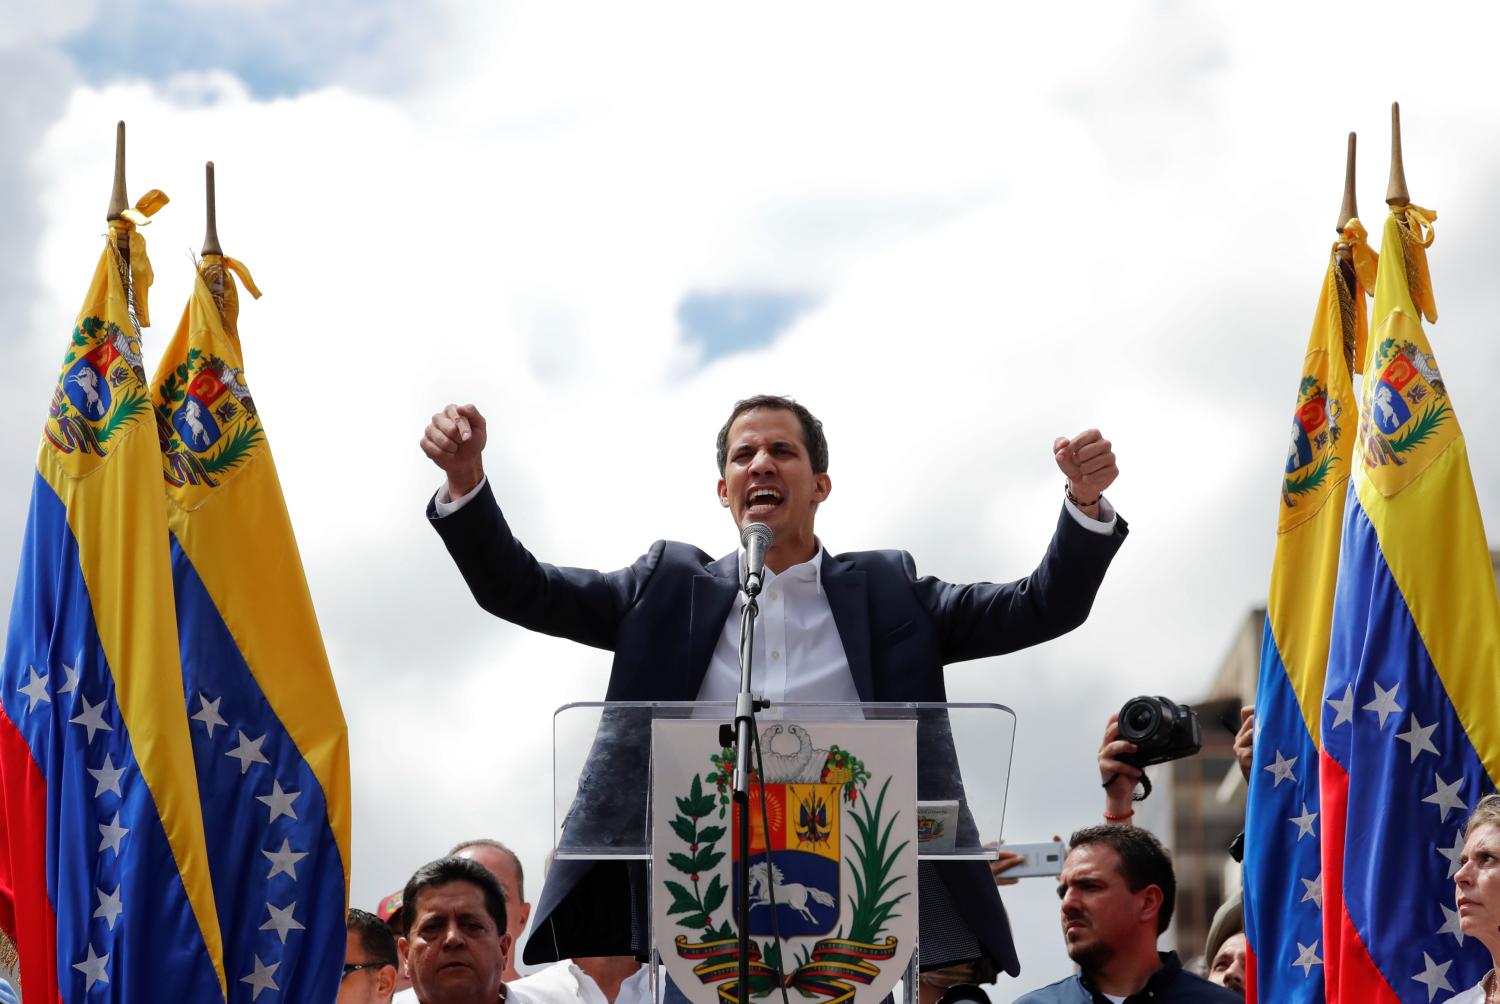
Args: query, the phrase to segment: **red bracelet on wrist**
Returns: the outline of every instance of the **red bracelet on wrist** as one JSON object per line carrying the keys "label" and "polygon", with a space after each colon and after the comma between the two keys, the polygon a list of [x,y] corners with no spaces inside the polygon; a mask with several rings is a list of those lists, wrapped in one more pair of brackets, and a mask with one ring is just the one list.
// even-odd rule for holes
{"label": "red bracelet on wrist", "polygon": [[1123,814],[1112,814],[1108,812],[1103,812],[1103,818],[1108,822],[1121,822],[1132,818],[1135,814],[1133,809]]}

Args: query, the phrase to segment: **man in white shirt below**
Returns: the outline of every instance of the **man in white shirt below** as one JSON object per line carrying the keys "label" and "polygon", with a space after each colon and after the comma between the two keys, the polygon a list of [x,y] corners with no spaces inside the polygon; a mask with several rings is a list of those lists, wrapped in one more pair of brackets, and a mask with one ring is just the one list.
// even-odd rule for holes
{"label": "man in white shirt below", "polygon": [[[832,493],[823,425],[802,405],[783,397],[761,395],[738,402],[717,435],[718,499],[738,528],[759,521],[772,528],[752,670],[753,689],[772,701],[944,701],[943,669],[947,664],[1005,653],[1056,637],[1085,621],[1102,578],[1127,529],[1101,494],[1119,475],[1111,445],[1096,429],[1053,441],[1053,456],[1065,479],[1065,500],[1047,555],[1030,575],[1014,582],[959,585],[917,575],[911,556],[895,551],[827,553],[813,532],[816,512]],[[736,552],[717,559],[690,545],[659,540],[631,566],[609,573],[539,563],[516,539],[501,513],[483,465],[487,423],[474,406],[448,405],[428,423],[420,447],[446,475],[427,513],[482,608],[519,625],[615,652],[606,700],[731,700],[738,691],[740,560]],[[524,957],[529,964],[585,956],[644,955],[648,895],[642,867],[562,860],[547,876]],[[1010,974],[1019,971],[1007,919],[983,862],[967,862],[934,869],[937,882],[920,881],[924,968],[984,957]],[[643,751],[631,748],[624,728],[591,763],[615,775],[580,779],[580,801],[593,815],[575,814],[564,831],[639,828],[643,805],[607,803],[628,796],[620,779],[646,771]],[[631,463],[653,446],[628,426],[612,431]],[[650,480],[628,468],[617,481],[649,501]],[[928,933],[942,930],[943,944],[929,944]]]}
{"label": "man in white shirt below", "polygon": [[[480,838],[459,843],[447,853],[452,856],[471,860],[485,868],[499,883],[504,893],[507,920],[504,932],[508,941],[502,978],[508,985],[522,978],[515,968],[519,940],[525,928],[531,907],[524,897],[524,872],[519,859],[505,844],[490,838]],[[394,996],[394,1004],[407,1004],[416,1000],[408,977],[407,986]]]}

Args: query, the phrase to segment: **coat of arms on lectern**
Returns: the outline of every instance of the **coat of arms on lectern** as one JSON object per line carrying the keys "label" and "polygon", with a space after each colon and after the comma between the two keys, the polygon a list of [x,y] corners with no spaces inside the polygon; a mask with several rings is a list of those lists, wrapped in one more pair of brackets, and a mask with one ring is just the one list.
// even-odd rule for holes
{"label": "coat of arms on lectern", "polygon": [[[911,722],[822,722],[810,724],[777,721],[760,724],[758,761],[751,759],[748,913],[751,942],[751,997],[763,998],[781,989],[833,1004],[855,1004],[882,999],[902,974],[916,935],[915,727]],[[716,722],[656,722],[653,744],[653,935],[664,965],[687,997],[703,1004],[731,1004],[738,998],[738,941],[734,921],[739,892],[733,888],[734,865],[747,850],[739,846],[738,806],[732,801],[733,750],[721,747]]]}

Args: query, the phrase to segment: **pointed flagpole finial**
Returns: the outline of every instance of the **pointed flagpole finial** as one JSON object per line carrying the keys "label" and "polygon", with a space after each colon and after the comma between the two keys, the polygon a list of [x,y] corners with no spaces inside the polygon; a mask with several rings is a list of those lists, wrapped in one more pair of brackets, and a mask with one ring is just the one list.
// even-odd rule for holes
{"label": "pointed flagpole finial", "polygon": [[1386,201],[1392,208],[1402,208],[1411,203],[1404,173],[1401,136],[1399,103],[1393,102],[1391,108],[1391,166]]}
{"label": "pointed flagpole finial", "polygon": [[1349,220],[1358,217],[1356,197],[1356,150],[1357,144],[1356,133],[1351,131],[1348,135],[1347,143],[1346,166],[1343,199],[1335,232],[1342,233]]}
{"label": "pointed flagpole finial", "polygon": [[120,220],[125,210],[129,208],[129,202],[126,193],[125,168],[125,124],[123,120],[117,123],[115,160],[112,196],[107,211],[107,221]]}
{"label": "pointed flagpole finial", "polygon": [[216,214],[215,169],[212,161],[207,161],[205,170],[206,178],[206,231],[201,253],[205,255],[223,255],[216,229]]}

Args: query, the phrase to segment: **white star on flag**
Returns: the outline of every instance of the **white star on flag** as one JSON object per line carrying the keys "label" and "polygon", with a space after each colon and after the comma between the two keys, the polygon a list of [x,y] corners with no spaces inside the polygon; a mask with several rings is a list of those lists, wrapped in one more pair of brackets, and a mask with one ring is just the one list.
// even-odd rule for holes
{"label": "white star on flag", "polygon": [[1421,753],[1428,752],[1438,755],[1438,750],[1431,741],[1430,737],[1437,727],[1437,722],[1425,727],[1421,726],[1415,714],[1410,715],[1409,728],[1407,732],[1397,734],[1396,738],[1408,743],[1410,747],[1410,762],[1414,762]]}
{"label": "white star on flag", "polygon": [[1457,794],[1457,790],[1463,782],[1462,774],[1451,784],[1445,783],[1440,775],[1435,774],[1436,784],[1436,790],[1431,794],[1423,798],[1422,802],[1437,805],[1441,811],[1440,819],[1444,821],[1452,810],[1466,808],[1465,803]]}
{"label": "white star on flag", "polygon": [[202,722],[206,729],[208,737],[212,738],[216,726],[227,726],[227,722],[220,716],[219,709],[222,697],[208,701],[205,694],[199,693],[200,707],[198,712],[191,716],[191,720]]}
{"label": "white star on flag", "polygon": [[297,921],[293,915],[296,904],[294,901],[284,908],[278,908],[270,903],[265,903],[270,917],[258,930],[275,930],[279,937],[282,944],[285,944],[288,932],[292,930],[305,930],[304,925]]}
{"label": "white star on flag", "polygon": [[81,962],[73,964],[72,968],[83,973],[86,978],[86,992],[92,988],[97,982],[109,983],[105,968],[110,958],[108,954],[102,956],[96,955],[91,943],[88,946],[87,957]]}
{"label": "white star on flag", "polygon": [[1464,843],[1463,835],[1460,831],[1455,833],[1453,846],[1448,848],[1437,847],[1438,852],[1450,861],[1446,877],[1452,880],[1460,866],[1459,860],[1461,856]]}
{"label": "white star on flag", "polygon": [[1375,712],[1379,717],[1379,727],[1383,729],[1390,715],[1401,713],[1404,709],[1396,703],[1396,695],[1400,685],[1399,681],[1388,691],[1384,690],[1377,681],[1374,685],[1376,693],[1376,698],[1368,704],[1363,706],[1363,710]]}
{"label": "white star on flag", "polygon": [[58,694],[68,694],[76,691],[79,683],[79,675],[77,669],[64,663],[63,668],[65,675],[65,682],[57,691]]}
{"label": "white star on flag", "polygon": [[120,850],[120,845],[125,835],[129,833],[129,829],[120,826],[120,812],[116,811],[113,821],[107,824],[98,824],[101,837],[101,842],[98,849],[101,853],[107,848],[113,850],[118,857]]}
{"label": "white star on flag", "polygon": [[252,992],[252,1001],[256,1000],[261,992],[268,989],[273,990],[280,990],[273,978],[275,973],[281,962],[274,962],[267,966],[256,954],[254,970],[249,974],[241,978],[240,982],[249,984],[254,988]]}
{"label": "white star on flag", "polygon": [[102,888],[96,888],[96,892],[99,898],[99,905],[92,917],[105,919],[110,929],[113,930],[116,920],[123,909],[121,902],[120,887],[117,887],[113,893],[105,893]]}
{"label": "white star on flag", "polygon": [[26,686],[18,688],[18,692],[28,697],[29,701],[27,709],[28,713],[34,711],[38,703],[51,703],[51,698],[46,689],[50,675],[38,675],[34,667],[27,666],[30,673],[30,679]]}
{"label": "white star on flag", "polygon": [[68,722],[72,724],[79,724],[87,730],[87,737],[86,744],[92,742],[98,730],[113,731],[113,727],[103,720],[103,711],[106,703],[102,701],[97,705],[91,705],[86,696],[79,694],[79,700],[84,710]]}
{"label": "white star on flag", "polygon": [[284,792],[281,788],[278,781],[273,780],[273,790],[271,794],[264,796],[257,796],[257,800],[268,806],[270,811],[268,825],[284,814],[296,822],[298,818],[292,807],[293,801],[300,796],[300,792]]}
{"label": "white star on flag", "polygon": [[97,769],[89,768],[88,772],[97,782],[95,797],[97,798],[107,791],[122,796],[119,781],[125,769],[113,767],[111,755],[107,752],[104,761],[101,767]]}
{"label": "white star on flag", "polygon": [[284,838],[280,849],[274,852],[264,850],[260,852],[271,862],[272,866],[267,878],[272,878],[281,873],[285,873],[295,880],[296,876],[295,867],[296,863],[307,856],[308,852],[296,852],[290,849],[288,840]]}
{"label": "white star on flag", "polygon": [[1424,972],[1414,975],[1412,979],[1426,985],[1429,1004],[1439,990],[1450,992],[1454,989],[1448,981],[1445,974],[1453,962],[1435,963],[1428,954],[1423,952],[1425,967]]}
{"label": "white star on flag", "polygon": [[1333,707],[1336,713],[1335,718],[1331,726],[1330,730],[1342,724],[1352,722],[1353,718],[1354,700],[1352,684],[1348,684],[1343,697],[1338,699],[1329,699],[1325,702]]}
{"label": "white star on flag", "polygon": [[1309,811],[1305,802],[1301,805],[1302,815],[1298,817],[1292,817],[1287,820],[1298,827],[1298,833],[1297,837],[1298,843],[1305,836],[1316,836],[1313,832],[1313,823],[1319,814]]}
{"label": "white star on flag", "polygon": [[1321,880],[1321,872],[1313,879],[1300,879],[1306,889],[1300,902],[1314,902],[1318,908],[1322,910],[1323,902]]}
{"label": "white star on flag", "polygon": [[254,740],[249,739],[242,730],[238,734],[239,745],[224,755],[239,760],[242,777],[246,773],[252,763],[270,764],[268,760],[260,750],[266,737],[264,735]]}
{"label": "white star on flag", "polygon": [[1265,771],[1272,773],[1274,778],[1273,789],[1278,786],[1284,780],[1296,781],[1293,769],[1298,759],[1297,757],[1286,759],[1278,748],[1275,753],[1275,763],[1263,767]]}
{"label": "white star on flag", "polygon": [[1460,918],[1458,912],[1441,903],[1439,905],[1445,916],[1445,923],[1434,933],[1438,935],[1449,934],[1454,936],[1460,946],[1462,946],[1465,936],[1460,927]]}
{"label": "white star on flag", "polygon": [[1300,953],[1299,958],[1292,963],[1293,967],[1302,967],[1304,971],[1304,979],[1308,978],[1312,967],[1323,964],[1322,960],[1315,954],[1319,940],[1315,939],[1311,945],[1304,945],[1299,942],[1298,947]]}

